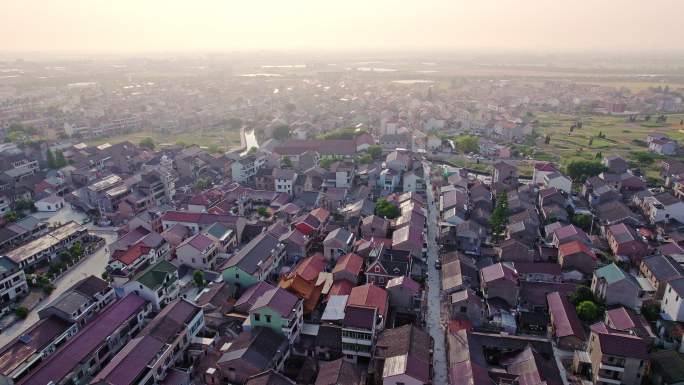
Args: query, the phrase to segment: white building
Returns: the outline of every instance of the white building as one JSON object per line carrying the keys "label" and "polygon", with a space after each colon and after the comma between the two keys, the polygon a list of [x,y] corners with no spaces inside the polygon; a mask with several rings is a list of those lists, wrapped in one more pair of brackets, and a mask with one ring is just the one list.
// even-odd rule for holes
{"label": "white building", "polygon": [[665,192],[654,196],[644,198],[643,208],[649,222],[653,224],[663,222],[668,222],[672,219],[676,220],[681,223],[684,223],[684,202],[681,201],[668,192]]}
{"label": "white building", "polygon": [[293,186],[297,178],[297,174],[295,171],[288,169],[275,169],[274,172],[274,177],[275,191],[281,193],[285,193],[291,195],[293,194]]}
{"label": "white building", "polygon": [[668,320],[681,322],[684,321],[684,278],[679,278],[674,280],[669,281],[666,286],[663,298],[661,302],[661,315],[664,319]]}
{"label": "white building", "polygon": [[65,203],[64,198],[54,194],[38,200],[34,203],[38,212],[54,212],[58,211],[63,208]]}
{"label": "white building", "polygon": [[557,172],[552,172],[554,173],[549,173],[544,176],[544,186],[547,188],[554,187],[561,191],[565,192],[568,195],[572,193],[572,183],[571,179]]}
{"label": "white building", "polygon": [[9,303],[18,297],[28,293],[28,287],[25,275],[23,271],[16,262],[7,257],[0,257],[0,314],[4,314],[8,307]]}
{"label": "white building", "polygon": [[265,159],[262,155],[254,155],[250,155],[232,163],[231,166],[232,177],[234,181],[241,183],[256,175],[257,171],[265,164]]}

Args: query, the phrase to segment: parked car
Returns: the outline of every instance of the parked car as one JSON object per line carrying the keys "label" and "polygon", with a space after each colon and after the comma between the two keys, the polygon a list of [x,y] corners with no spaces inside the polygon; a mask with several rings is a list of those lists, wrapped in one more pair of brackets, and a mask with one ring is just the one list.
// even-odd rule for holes
{"label": "parked car", "polygon": [[442,264],[440,260],[436,260],[435,263],[435,269],[440,270],[441,270],[442,266]]}

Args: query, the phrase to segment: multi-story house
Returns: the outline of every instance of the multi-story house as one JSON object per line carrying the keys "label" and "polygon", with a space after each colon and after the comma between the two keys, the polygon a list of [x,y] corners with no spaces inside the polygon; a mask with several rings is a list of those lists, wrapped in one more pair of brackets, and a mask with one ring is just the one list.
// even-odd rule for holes
{"label": "multi-story house", "polygon": [[168,305],[133,339],[117,354],[109,362],[93,379],[93,383],[115,383],[119,385],[137,385],[161,383],[166,376],[170,368],[187,358],[187,349],[204,326],[203,310],[183,299],[178,299]]}
{"label": "multi-story house", "polygon": [[218,255],[218,248],[212,239],[201,233],[199,233],[187,239],[176,248],[176,255],[180,263],[191,267],[195,269],[208,270],[213,270],[216,264],[216,260]]}
{"label": "multi-story house", "polygon": [[624,271],[613,263],[595,270],[590,289],[599,298],[605,301],[606,305],[610,306],[619,304],[632,309],[639,310],[646,295],[646,294],[634,276]]}
{"label": "multi-story house", "polygon": [[56,351],[58,347],[62,345],[77,333],[78,325],[66,321],[55,316],[51,316],[36,322],[19,336],[15,338],[0,349],[0,360],[3,364],[0,370],[0,377],[16,383],[40,363]]}
{"label": "multi-story house", "polygon": [[3,314],[9,310],[9,304],[20,296],[28,293],[28,287],[24,271],[20,268],[18,264],[8,257],[0,257],[0,314]]}
{"label": "multi-story house", "polygon": [[87,235],[87,230],[84,226],[72,221],[30,242],[12,250],[6,253],[6,256],[18,264],[20,268],[24,269],[34,265],[42,261],[51,261],[63,251],[69,248],[78,242],[82,242]]}
{"label": "multi-story house", "polygon": [[644,339],[628,333],[619,332],[607,327],[603,322],[592,325],[587,350],[591,363],[592,382],[597,385],[611,385],[615,384],[632,385],[638,385],[642,383],[648,366],[648,345]]}
{"label": "multi-story house", "polygon": [[150,302],[155,310],[159,310],[178,297],[179,293],[178,282],[178,272],[176,267],[166,260],[162,260],[139,273],[132,279],[126,282],[114,280],[113,285],[117,291],[126,295],[134,293]]}
{"label": "multi-story house", "polygon": [[258,171],[265,163],[265,157],[260,154],[253,154],[255,155],[250,155],[232,163],[231,168],[232,175],[233,181],[237,182],[242,183],[255,176]]}
{"label": "multi-story house", "polygon": [[237,286],[240,290],[244,290],[255,284],[268,278],[277,270],[285,253],[285,248],[278,238],[267,232],[258,235],[234,254],[223,264],[216,269],[222,271],[224,281]]}
{"label": "multi-story house", "polygon": [[129,294],[109,306],[60,348],[58,353],[49,356],[35,368],[18,381],[17,385],[47,384],[62,385],[83,385],[88,384],[94,375],[98,373],[111,358],[135,335],[142,329],[146,316],[150,310],[149,304],[142,298],[133,294]]}
{"label": "multi-story house", "polygon": [[671,220],[675,220],[680,223],[684,223],[684,202],[678,199],[668,192],[665,192],[654,196],[645,198],[642,206],[645,214],[650,223],[654,224],[662,222],[668,222]]}
{"label": "multi-story house", "polygon": [[82,327],[103,309],[116,299],[114,291],[104,280],[94,276],[90,276],[83,279],[75,284],[38,312],[41,319],[56,316],[66,321]]}
{"label": "multi-story house", "polygon": [[662,301],[661,302],[661,316],[663,319],[680,322],[684,321],[684,278],[677,278],[666,283]]}
{"label": "multi-story house", "polygon": [[346,360],[355,363],[369,363],[372,357],[373,348],[377,338],[377,334],[380,330],[378,316],[378,311],[375,307],[355,306],[351,306],[347,305],[344,312],[344,318],[342,322],[342,335],[341,339],[342,345],[342,352]]}
{"label": "multi-story house", "polygon": [[288,169],[275,169],[273,172],[274,177],[274,181],[275,191],[281,193],[285,193],[291,195],[293,194],[293,186],[298,174],[294,170]]}
{"label": "multi-story house", "polygon": [[284,289],[278,287],[269,290],[263,293],[256,301],[249,311],[250,323],[250,327],[265,327],[270,328],[286,337],[290,344],[292,344],[297,341],[300,334],[303,322],[303,301],[293,294]]}

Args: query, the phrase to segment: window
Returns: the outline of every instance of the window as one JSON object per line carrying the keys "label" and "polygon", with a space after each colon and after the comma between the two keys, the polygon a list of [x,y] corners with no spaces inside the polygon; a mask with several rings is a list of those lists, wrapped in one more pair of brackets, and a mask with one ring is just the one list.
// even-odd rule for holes
{"label": "window", "polygon": [[265,318],[266,316],[266,321],[267,323],[271,323],[271,315],[266,315]]}
{"label": "window", "polygon": [[255,321],[260,321],[260,315],[259,313],[255,313],[254,316]]}

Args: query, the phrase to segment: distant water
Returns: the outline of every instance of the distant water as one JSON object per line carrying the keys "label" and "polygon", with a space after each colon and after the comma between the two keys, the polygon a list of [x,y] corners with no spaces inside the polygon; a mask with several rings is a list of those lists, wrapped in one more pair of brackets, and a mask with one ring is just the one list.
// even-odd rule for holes
{"label": "distant water", "polygon": [[421,79],[406,79],[404,80],[393,80],[392,83],[405,84],[426,84],[433,83],[435,82],[431,80]]}
{"label": "distant water", "polygon": [[247,74],[243,74],[239,75],[241,77],[282,77],[282,75],[281,74],[267,73],[251,73]]}
{"label": "distant water", "polygon": [[287,64],[285,65],[263,65],[260,67],[266,69],[270,68],[289,69],[302,69],[308,67],[304,64]]}
{"label": "distant water", "polygon": [[398,70],[390,68],[372,67],[357,67],[356,70],[364,72],[394,72]]}

